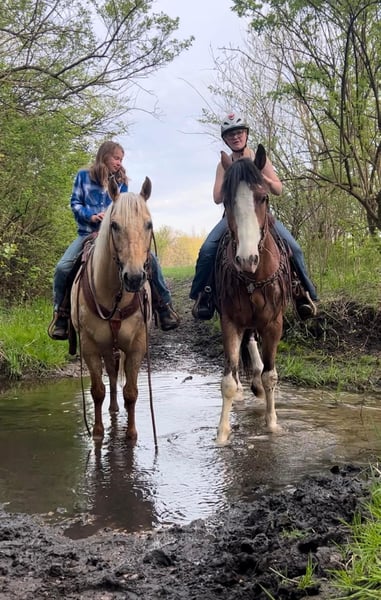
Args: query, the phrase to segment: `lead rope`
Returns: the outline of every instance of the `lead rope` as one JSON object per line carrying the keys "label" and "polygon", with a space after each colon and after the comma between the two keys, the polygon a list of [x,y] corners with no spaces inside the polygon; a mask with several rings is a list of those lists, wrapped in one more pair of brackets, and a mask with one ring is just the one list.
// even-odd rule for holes
{"label": "lead rope", "polygon": [[148,318],[147,309],[149,305],[147,292],[144,289],[143,296],[143,305],[142,310],[144,318],[145,327],[146,335],[146,345],[147,349],[146,352],[147,362],[148,384],[149,392],[150,408],[152,425],[153,431],[154,442],[156,453],[158,448],[156,428],[154,411],[153,400],[151,373],[150,355],[149,346],[149,337]]}
{"label": "lead rope", "polygon": [[[85,394],[83,378],[83,359],[81,347],[81,332],[79,314],[79,296],[81,281],[81,276],[82,270],[81,268],[77,276],[78,284],[76,303],[77,312],[78,328],[79,355],[80,359],[80,373],[81,385],[82,399],[83,415],[84,421],[87,431],[89,437],[91,437],[91,432],[88,424],[85,398]],[[86,265],[83,265],[83,268],[86,268]]]}

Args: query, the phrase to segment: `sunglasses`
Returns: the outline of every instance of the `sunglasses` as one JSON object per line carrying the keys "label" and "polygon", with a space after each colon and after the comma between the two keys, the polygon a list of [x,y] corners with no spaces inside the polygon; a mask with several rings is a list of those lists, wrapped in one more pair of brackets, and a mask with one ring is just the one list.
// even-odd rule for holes
{"label": "sunglasses", "polygon": [[235,137],[235,136],[239,137],[243,135],[246,131],[245,129],[237,129],[226,133],[224,137],[231,139]]}

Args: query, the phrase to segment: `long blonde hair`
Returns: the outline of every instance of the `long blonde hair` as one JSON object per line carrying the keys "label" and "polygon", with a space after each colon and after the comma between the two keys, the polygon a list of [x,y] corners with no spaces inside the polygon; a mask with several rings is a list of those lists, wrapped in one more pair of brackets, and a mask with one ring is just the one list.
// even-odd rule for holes
{"label": "long blonde hair", "polygon": [[[97,152],[94,163],[89,167],[90,178],[107,190],[110,172],[106,164],[106,159],[113,154],[116,149],[121,150],[124,156],[124,149],[119,143],[112,141],[106,141],[102,143]],[[119,170],[114,175],[114,180],[119,184],[123,183],[128,184],[128,178],[125,170],[122,165]]]}

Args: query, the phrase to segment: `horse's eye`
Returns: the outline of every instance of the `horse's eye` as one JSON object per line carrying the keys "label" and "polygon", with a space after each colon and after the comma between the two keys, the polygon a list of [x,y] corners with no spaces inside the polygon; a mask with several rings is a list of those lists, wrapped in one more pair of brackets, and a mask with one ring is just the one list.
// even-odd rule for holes
{"label": "horse's eye", "polygon": [[147,231],[151,231],[153,229],[153,225],[152,221],[148,221],[145,225],[145,227]]}
{"label": "horse's eye", "polygon": [[117,222],[113,221],[112,221],[110,225],[111,228],[113,232],[114,232],[118,233],[120,230],[119,224]]}

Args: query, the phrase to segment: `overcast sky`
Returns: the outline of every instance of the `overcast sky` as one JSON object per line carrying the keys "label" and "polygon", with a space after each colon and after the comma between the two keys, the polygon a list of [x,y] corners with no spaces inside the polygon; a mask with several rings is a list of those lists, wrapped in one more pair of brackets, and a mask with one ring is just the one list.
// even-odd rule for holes
{"label": "overcast sky", "polygon": [[[152,179],[153,191],[149,204],[155,230],[165,225],[190,235],[205,235],[221,217],[221,207],[215,205],[212,199],[212,190],[217,163],[223,143],[212,139],[198,123],[202,109],[208,107],[202,97],[209,98],[207,87],[215,80],[212,52],[218,55],[218,49],[229,44],[238,45],[245,36],[245,23],[231,11],[231,0],[158,0],[152,4],[154,12],[163,11],[171,17],[180,17],[180,27],[176,35],[180,40],[192,35],[196,38],[191,48],[149,80],[143,85],[156,94],[159,108],[163,115],[160,120],[139,111],[134,112],[129,135],[118,138],[126,151],[124,165],[130,178],[130,191],[138,191],[146,174]],[[154,101],[142,93],[139,103],[148,110]]]}

